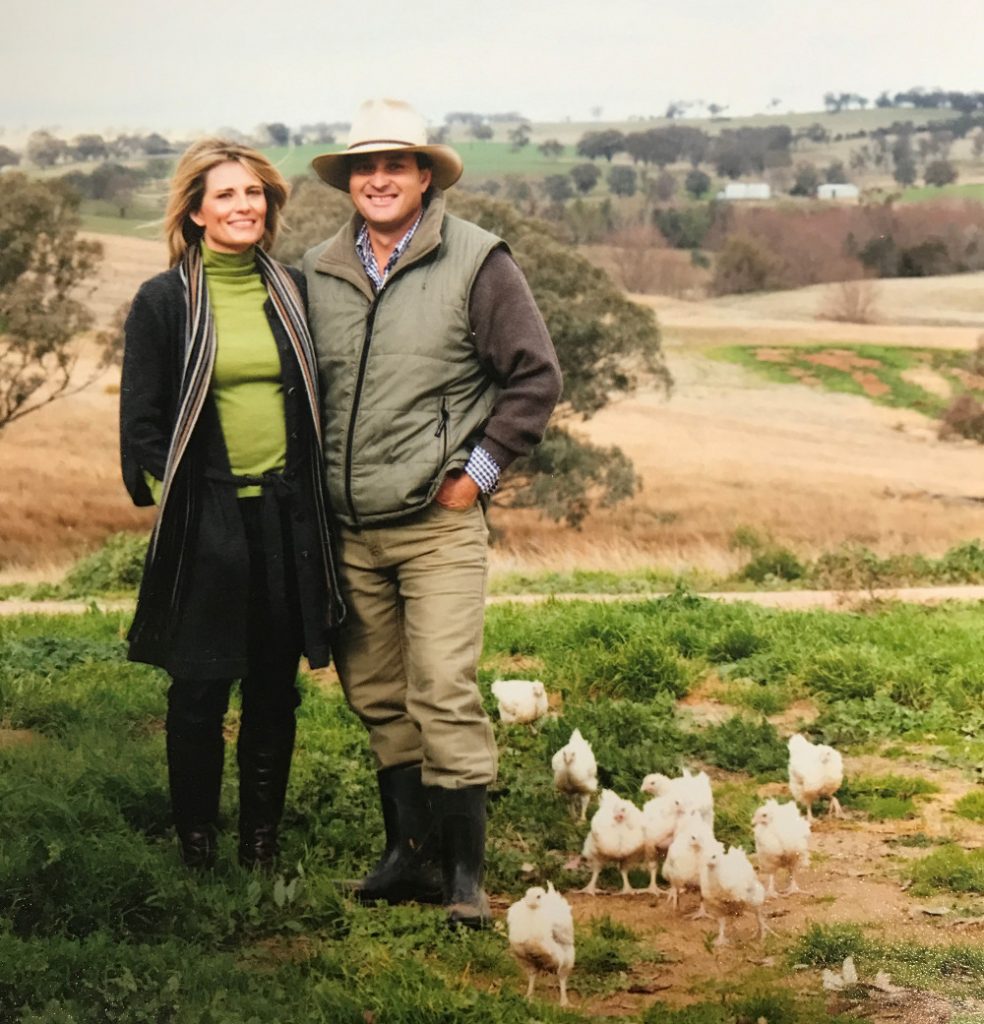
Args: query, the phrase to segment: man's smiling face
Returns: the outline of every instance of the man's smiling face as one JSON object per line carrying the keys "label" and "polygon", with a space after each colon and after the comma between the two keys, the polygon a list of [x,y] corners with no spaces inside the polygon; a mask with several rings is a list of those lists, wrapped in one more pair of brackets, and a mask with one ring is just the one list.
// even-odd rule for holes
{"label": "man's smiling face", "polygon": [[371,229],[381,233],[392,234],[405,232],[414,223],[423,205],[423,197],[431,183],[431,170],[420,168],[413,153],[395,151],[362,155],[352,158],[349,179],[349,194],[356,208]]}

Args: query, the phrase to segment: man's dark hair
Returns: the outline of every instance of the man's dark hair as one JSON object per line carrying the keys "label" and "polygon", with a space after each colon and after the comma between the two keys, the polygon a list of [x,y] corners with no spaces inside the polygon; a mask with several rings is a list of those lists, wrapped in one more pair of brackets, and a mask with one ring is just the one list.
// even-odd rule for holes
{"label": "man's dark hair", "polygon": [[[415,152],[414,154],[419,170],[433,169],[433,162],[431,158],[428,154],[420,152]],[[360,154],[354,154],[347,157],[345,163],[347,176],[351,174],[351,170],[354,162]]]}

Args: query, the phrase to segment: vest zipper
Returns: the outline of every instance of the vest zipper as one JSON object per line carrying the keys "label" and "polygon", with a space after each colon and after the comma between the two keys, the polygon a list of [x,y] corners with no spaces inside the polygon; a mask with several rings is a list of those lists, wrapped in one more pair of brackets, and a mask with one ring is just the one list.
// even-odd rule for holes
{"label": "vest zipper", "polygon": [[382,293],[381,289],[372,301],[367,319],[363,344],[347,434],[345,460],[345,491],[348,508],[355,527],[359,527],[359,520],[355,508],[352,490],[352,458],[357,417],[367,366],[375,316]]}
{"label": "vest zipper", "polygon": [[447,459],[448,437],[448,427],[450,416],[447,406],[447,401],[446,397],[442,397],[439,423],[434,435],[436,437],[443,437],[443,441],[442,456],[439,470],[442,470]]}

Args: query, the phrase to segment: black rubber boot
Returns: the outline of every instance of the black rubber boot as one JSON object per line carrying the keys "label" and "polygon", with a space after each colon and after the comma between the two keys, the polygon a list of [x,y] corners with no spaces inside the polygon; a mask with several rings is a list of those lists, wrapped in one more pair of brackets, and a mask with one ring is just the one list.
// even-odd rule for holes
{"label": "black rubber boot", "polygon": [[243,867],[269,871],[273,869],[279,852],[278,830],[284,806],[296,731],[294,715],[292,710],[278,718],[268,718],[258,725],[245,719],[241,725],[237,749],[240,806],[238,860]]}
{"label": "black rubber boot", "polygon": [[386,836],[386,847],[380,860],[356,889],[356,896],[363,904],[382,900],[392,904],[406,902],[441,903],[443,899],[441,871],[437,861],[437,830],[434,823],[427,790],[422,784],[420,764],[393,767],[380,771],[377,776]]}
{"label": "black rubber boot", "polygon": [[172,812],[184,865],[195,870],[207,870],[214,866],[217,849],[217,823],[224,755],[224,744],[220,728],[216,736],[204,738],[200,736],[186,736],[173,730],[168,731],[166,742],[169,784]]}
{"label": "black rubber boot", "polygon": [[486,807],[486,785],[457,789],[431,788],[432,798],[440,809],[441,861],[443,885],[443,902],[448,911],[448,925],[481,929],[491,927],[491,913],[488,899],[482,887],[485,861]]}

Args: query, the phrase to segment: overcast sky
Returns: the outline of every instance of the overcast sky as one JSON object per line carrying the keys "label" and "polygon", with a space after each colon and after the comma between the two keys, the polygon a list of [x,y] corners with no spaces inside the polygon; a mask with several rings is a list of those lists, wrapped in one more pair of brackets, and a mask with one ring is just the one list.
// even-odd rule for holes
{"label": "overcast sky", "polygon": [[57,132],[151,130],[180,135],[231,127],[247,130],[262,122],[348,121],[359,101],[374,95],[407,98],[434,123],[450,110],[518,111],[534,120],[587,120],[596,106],[610,119],[663,113],[669,101],[698,99],[729,105],[729,114],[763,112],[772,98],[782,100],[778,110],[817,110],[826,91],[857,92],[873,100],[883,88],[893,92],[915,86],[984,91],[979,29],[984,0],[675,0],[481,0],[419,0],[415,3],[378,0],[158,0],[16,0],[6,6],[0,43],[0,129],[10,139],[41,126]]}

